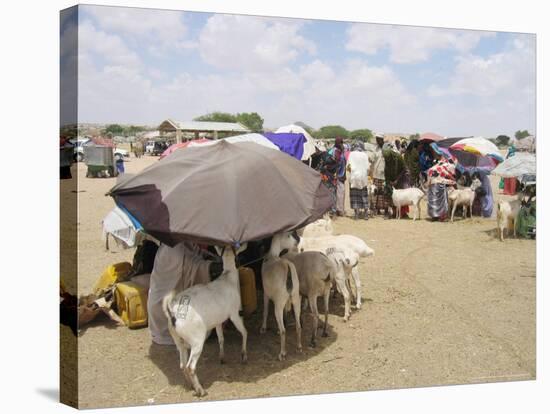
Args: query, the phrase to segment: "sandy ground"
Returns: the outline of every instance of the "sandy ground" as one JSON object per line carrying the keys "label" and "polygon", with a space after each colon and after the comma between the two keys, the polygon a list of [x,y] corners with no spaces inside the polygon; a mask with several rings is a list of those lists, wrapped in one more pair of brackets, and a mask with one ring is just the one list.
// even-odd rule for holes
{"label": "sandy ground", "polygon": [[[426,206],[424,202],[422,220],[386,220],[375,218],[368,221],[341,218],[335,221],[335,233],[355,234],[377,251],[374,257],[362,260],[360,268],[364,306],[359,312],[354,309],[349,323],[343,323],[343,303],[340,297],[332,301],[329,319],[330,336],[322,339],[314,350],[305,346],[302,355],[295,351],[295,332],[289,327],[287,361],[277,361],[279,343],[275,321],[271,312],[267,334],[259,336],[260,311],[244,320],[249,333],[249,361],[246,366],[239,363],[240,334],[231,326],[226,330],[226,365],[218,364],[218,346],[214,336],[208,340],[198,365],[198,375],[208,394],[205,400],[214,400],[486,382],[536,379],[535,323],[535,241],[509,239],[502,243],[495,236],[496,219],[459,219],[453,223],[433,223],[425,219]],[[82,408],[170,403],[197,401],[190,390],[184,388],[176,348],[151,345],[148,329],[131,330],[115,326],[106,319],[101,319],[82,332],[78,342],[79,404]],[[78,242],[79,294],[89,293],[94,282],[108,264],[131,259],[133,251],[105,251],[101,238],[101,220],[113,206],[112,200],[104,195],[114,184],[114,179],[86,179],[84,164],[73,167],[79,178]],[[151,156],[126,162],[127,172],[136,172],[156,161]],[[311,333],[309,314],[305,316],[304,339]],[[494,184],[495,201],[505,197],[499,194],[495,180]],[[61,195],[67,196],[70,186],[63,185]]]}

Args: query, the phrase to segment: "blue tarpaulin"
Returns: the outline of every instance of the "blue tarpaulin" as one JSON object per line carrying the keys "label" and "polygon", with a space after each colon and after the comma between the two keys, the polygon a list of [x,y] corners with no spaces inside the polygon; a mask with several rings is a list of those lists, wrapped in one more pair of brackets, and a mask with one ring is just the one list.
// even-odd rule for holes
{"label": "blue tarpaulin", "polygon": [[267,132],[262,134],[270,141],[274,144],[282,151],[286,153],[299,160],[301,160],[303,153],[304,149],[304,145],[307,141],[305,136],[300,133],[273,133]]}

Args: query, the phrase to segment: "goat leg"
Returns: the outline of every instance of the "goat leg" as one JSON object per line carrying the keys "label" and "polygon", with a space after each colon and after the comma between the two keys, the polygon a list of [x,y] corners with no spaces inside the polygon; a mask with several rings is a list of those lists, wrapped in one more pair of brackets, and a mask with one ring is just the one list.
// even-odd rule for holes
{"label": "goat leg", "polygon": [[280,352],[278,358],[281,361],[286,358],[286,334],[283,317],[284,308],[286,304],[285,302],[281,303],[275,303],[275,315],[279,330],[281,345]]}
{"label": "goat leg", "polygon": [[266,332],[267,319],[268,315],[269,305],[269,299],[264,289],[263,300],[263,316],[262,325],[260,330],[260,334],[262,334]]}
{"label": "goat leg", "polygon": [[195,392],[198,397],[202,397],[206,395],[206,393],[199,381],[199,380],[196,374],[196,366],[199,358],[202,352],[204,342],[198,342],[191,347],[190,357],[186,369],[188,375],[191,380]]}
{"label": "goat leg", "polygon": [[242,364],[247,362],[247,331],[244,325],[242,317],[237,314],[231,316],[230,319],[238,331],[242,334],[241,359]]}
{"label": "goat leg", "polygon": [[312,295],[309,298],[309,302],[312,320],[312,335],[310,343],[310,347],[315,348],[316,346],[316,338],[318,326],[318,315],[317,302],[317,298]]}
{"label": "goat leg", "polygon": [[295,292],[292,297],[292,301],[296,323],[296,331],[297,351],[302,353],[302,347],[301,334],[302,328],[301,319],[300,296],[298,292]]}
{"label": "goat leg", "polygon": [[328,337],[327,328],[328,324],[328,320],[329,304],[330,290],[327,288],[324,295],[324,307],[325,317],[323,330],[322,335],[322,337]]}
{"label": "goat leg", "polygon": [[225,360],[224,359],[224,342],[223,327],[221,324],[216,326],[216,331],[218,339],[220,351],[219,350],[219,355],[220,363],[224,365]]}

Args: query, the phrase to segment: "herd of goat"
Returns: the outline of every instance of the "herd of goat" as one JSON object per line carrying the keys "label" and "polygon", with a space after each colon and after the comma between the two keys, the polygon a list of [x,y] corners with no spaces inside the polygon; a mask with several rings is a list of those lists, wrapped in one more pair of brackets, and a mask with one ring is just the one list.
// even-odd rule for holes
{"label": "herd of goat", "polygon": [[[309,306],[312,318],[312,334],[308,345],[316,347],[319,316],[317,301],[320,296],[324,299],[324,322],[322,335],[327,337],[328,312],[332,286],[344,297],[344,322],[349,319],[351,311],[351,300],[353,295],[357,309],[361,308],[361,287],[358,269],[359,258],[373,256],[374,252],[363,240],[351,235],[333,235],[331,220],[327,218],[316,221],[297,232],[280,233],[273,236],[270,249],[264,257],[261,270],[263,290],[263,315],[260,333],[265,333],[270,300],[273,305],[280,338],[279,361],[286,358],[286,332],[283,315],[285,311],[294,310],[297,350],[302,351],[302,330],[300,314],[303,306]],[[208,283],[194,285],[182,291],[172,291],[164,299],[163,308],[168,320],[169,330],[179,352],[181,368],[185,379],[193,388],[198,397],[206,394],[196,374],[196,366],[210,332],[214,328],[218,337],[220,362],[224,363],[224,348],[223,323],[230,319],[242,336],[241,361],[247,362],[247,331],[243,323],[238,270],[236,264],[236,256],[247,248],[245,243],[237,249],[215,247],[223,261],[223,273],[216,279]]]}
{"label": "herd of goat", "polygon": [[[280,337],[279,361],[286,358],[286,332],[283,314],[293,310],[295,322],[297,350],[302,352],[302,341],[301,310],[309,306],[312,318],[312,331],[309,346],[316,347],[319,318],[317,303],[319,296],[324,300],[324,321],[322,335],[327,336],[328,313],[332,287],[344,297],[344,321],[350,319],[352,295],[357,309],[361,309],[361,284],[358,269],[359,258],[373,256],[375,252],[360,238],[350,235],[334,235],[330,218],[323,218],[296,232],[287,232],[274,235],[269,250],[264,256],[261,268],[263,292],[263,314],[260,333],[265,333],[270,302],[274,303],[274,312]],[[223,261],[223,272],[217,279],[192,286],[182,291],[173,291],[164,298],[163,308],[168,320],[169,330],[180,354],[180,366],[186,380],[200,397],[206,394],[196,375],[196,366],[211,330],[215,328],[218,339],[220,363],[224,363],[224,347],[223,324],[229,318],[242,336],[241,361],[247,362],[247,331],[243,322],[238,269],[236,265],[236,256],[247,248],[245,243],[237,249],[215,247]],[[511,201],[500,201],[497,205],[497,225],[501,241],[505,230],[514,226],[521,204],[520,199]],[[474,179],[472,186],[460,189],[454,189],[449,192],[452,223],[457,206],[462,206],[464,218],[469,208],[471,216],[476,186],[482,184]],[[425,195],[420,189],[411,188],[400,190],[394,189],[392,199],[398,213],[403,205],[413,205],[416,211],[413,220],[420,216],[420,201]],[[204,261],[207,275],[208,261]]]}
{"label": "herd of goat", "polygon": [[[522,205],[523,194],[519,193],[517,199],[508,201],[500,200],[497,204],[497,229],[500,240],[503,241],[505,232],[513,231],[514,236],[516,236],[516,220]],[[472,210],[475,198],[475,189],[481,186],[481,181],[475,177],[469,187],[460,188],[456,189],[451,187],[448,194],[448,199],[451,206],[450,222],[454,222],[454,218],[457,207],[462,207],[463,218],[466,218],[469,209],[470,218],[472,215]],[[414,212],[413,221],[420,217],[420,201],[425,197],[425,193],[419,188],[412,187],[405,189],[393,189],[392,194],[392,202],[396,210],[396,218],[401,219],[401,207],[406,206],[413,206],[415,210]]]}

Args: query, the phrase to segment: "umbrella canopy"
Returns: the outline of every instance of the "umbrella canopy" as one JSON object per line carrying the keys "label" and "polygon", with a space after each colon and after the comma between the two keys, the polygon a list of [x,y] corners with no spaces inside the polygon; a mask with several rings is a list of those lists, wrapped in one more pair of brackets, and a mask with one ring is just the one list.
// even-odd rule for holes
{"label": "umbrella canopy", "polygon": [[475,167],[490,170],[494,169],[503,159],[496,145],[487,139],[480,137],[474,137],[472,138],[466,138],[458,141],[449,147],[449,151],[453,154],[464,167],[469,168]]}
{"label": "umbrella canopy", "polygon": [[536,158],[534,154],[518,152],[513,156],[505,160],[492,171],[492,174],[498,175],[507,178],[516,177],[520,177],[524,175],[536,175]]}
{"label": "umbrella canopy", "polygon": [[302,156],[300,160],[307,160],[316,152],[315,147],[315,140],[305,129],[298,125],[292,124],[284,126],[279,128],[274,132],[279,133],[298,133],[303,134],[307,141],[304,143]]}
{"label": "umbrella canopy", "polygon": [[176,143],[171,145],[160,155],[160,159],[161,159],[169,155],[173,152],[178,149],[187,147],[187,146],[199,143],[211,142],[211,140],[207,139],[198,139],[196,140],[188,141],[180,143]]}
{"label": "umbrella canopy", "polygon": [[184,151],[177,151],[138,174],[123,181],[113,187],[108,194],[113,197],[117,205],[121,206],[137,219],[147,233],[164,243],[173,246],[183,240],[219,245],[237,245],[244,242],[261,239],[283,231],[294,230],[320,218],[331,206],[332,201],[330,191],[322,184],[320,174],[287,154],[249,142],[231,144],[222,140],[212,145],[190,146]]}

